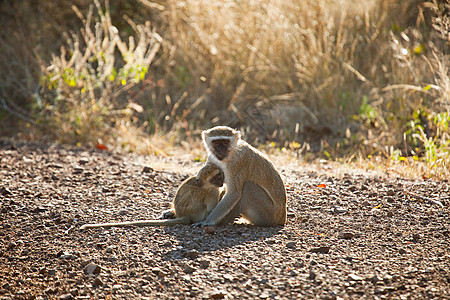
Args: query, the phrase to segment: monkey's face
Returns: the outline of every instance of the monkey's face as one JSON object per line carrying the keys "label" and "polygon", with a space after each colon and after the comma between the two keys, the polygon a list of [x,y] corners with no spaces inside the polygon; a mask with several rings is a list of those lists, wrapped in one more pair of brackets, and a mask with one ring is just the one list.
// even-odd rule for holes
{"label": "monkey's face", "polygon": [[216,158],[221,161],[227,157],[230,144],[230,140],[228,139],[215,139],[217,140],[212,140],[212,147],[213,153]]}
{"label": "monkey's face", "polygon": [[224,183],[224,173],[221,171],[219,172],[209,180],[210,183],[217,187],[222,187]]}

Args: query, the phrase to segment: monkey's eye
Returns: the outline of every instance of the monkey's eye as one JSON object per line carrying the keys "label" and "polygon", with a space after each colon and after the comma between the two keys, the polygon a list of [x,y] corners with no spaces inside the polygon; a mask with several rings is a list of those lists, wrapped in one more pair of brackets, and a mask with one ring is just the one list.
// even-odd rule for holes
{"label": "monkey's eye", "polygon": [[212,141],[214,145],[221,145],[228,146],[230,142],[230,140],[228,139],[217,139],[219,140],[214,140]]}

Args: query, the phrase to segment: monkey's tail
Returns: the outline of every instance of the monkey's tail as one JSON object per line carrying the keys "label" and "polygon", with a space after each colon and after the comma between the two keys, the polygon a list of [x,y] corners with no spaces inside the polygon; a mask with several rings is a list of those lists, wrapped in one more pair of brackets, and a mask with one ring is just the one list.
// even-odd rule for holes
{"label": "monkey's tail", "polygon": [[179,224],[190,224],[192,223],[189,217],[181,217],[173,219],[151,220],[144,220],[124,222],[110,223],[102,223],[90,224],[86,224],[80,227],[80,229],[97,228],[121,227],[128,226],[171,226]]}

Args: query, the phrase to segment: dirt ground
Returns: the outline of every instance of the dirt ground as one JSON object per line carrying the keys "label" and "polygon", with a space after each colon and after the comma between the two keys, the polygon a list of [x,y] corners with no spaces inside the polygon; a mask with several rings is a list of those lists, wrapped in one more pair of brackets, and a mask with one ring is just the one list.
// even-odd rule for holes
{"label": "dirt ground", "polygon": [[[163,158],[27,143],[1,140],[0,148],[0,299],[296,299],[450,299],[450,186],[447,181],[411,180],[366,172],[337,172],[329,165],[310,166],[272,156],[285,181],[288,197],[288,224],[283,227],[263,228],[240,224],[216,227],[214,234],[205,233],[201,228],[184,225],[169,227],[119,228],[79,230],[84,223],[154,218],[167,208],[182,180],[195,173],[202,164],[180,156]],[[444,207],[429,200],[439,200]]]}

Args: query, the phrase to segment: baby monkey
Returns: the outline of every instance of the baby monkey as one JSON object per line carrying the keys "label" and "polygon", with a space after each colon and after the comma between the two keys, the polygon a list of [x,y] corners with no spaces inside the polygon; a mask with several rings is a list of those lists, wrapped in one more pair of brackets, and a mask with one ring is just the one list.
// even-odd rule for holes
{"label": "baby monkey", "polygon": [[83,225],[80,229],[95,228],[101,227],[105,228],[110,227],[135,226],[169,226],[179,224],[190,224],[203,221],[217,205],[223,195],[219,188],[223,186],[224,182],[224,174],[214,163],[208,163],[198,172],[197,176],[193,176],[185,180],[178,189],[172,204],[172,208],[162,213],[161,219],[153,220],[141,220],[125,222],[88,224]]}

